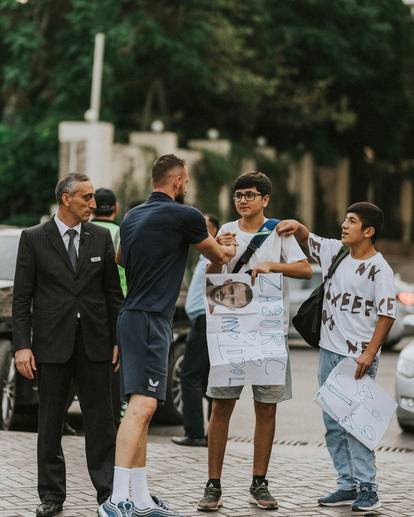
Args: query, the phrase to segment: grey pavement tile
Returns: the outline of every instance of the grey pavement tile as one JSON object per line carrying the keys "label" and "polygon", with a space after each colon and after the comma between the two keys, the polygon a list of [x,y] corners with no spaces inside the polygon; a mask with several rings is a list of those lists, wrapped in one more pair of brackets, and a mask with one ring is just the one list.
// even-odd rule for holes
{"label": "grey pavement tile", "polygon": [[[330,492],[335,487],[335,474],[325,448],[276,446],[268,475],[271,490],[279,502],[279,510],[275,512],[265,512],[266,516],[285,517],[339,517],[351,514],[349,508],[323,508],[317,506],[316,498]],[[187,517],[199,517],[203,515],[196,511],[197,500],[202,495],[207,476],[207,451],[203,449],[182,450],[171,444],[167,437],[165,442],[150,443],[148,454],[148,472],[151,491],[170,502],[172,509],[178,509]],[[0,452],[0,517],[33,517],[38,503],[36,485],[36,436],[28,433],[0,432],[1,447]],[[381,515],[385,517],[414,517],[414,495],[411,482],[414,478],[414,453],[378,453],[378,478],[380,485],[380,497],[383,504]],[[248,503],[248,489],[251,481],[252,455],[251,444],[229,442],[222,478],[224,499],[224,507],[217,513],[216,517],[249,517],[264,516],[263,512]],[[63,445],[67,462],[67,481],[68,497],[61,517],[95,517],[97,507],[93,488],[88,477],[84,454],[84,440],[78,437],[64,437]]]}

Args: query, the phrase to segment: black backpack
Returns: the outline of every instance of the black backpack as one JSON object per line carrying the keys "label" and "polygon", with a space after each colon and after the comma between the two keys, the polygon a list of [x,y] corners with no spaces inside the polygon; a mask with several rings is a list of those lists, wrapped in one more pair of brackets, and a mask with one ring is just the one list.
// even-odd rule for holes
{"label": "black backpack", "polygon": [[324,293],[324,287],[327,280],[331,278],[342,260],[349,254],[349,249],[343,246],[339,251],[330,267],[326,276],[322,283],[312,292],[308,299],[303,302],[297,313],[292,319],[292,323],[295,328],[307,343],[311,346],[317,348],[319,347],[322,312]]}

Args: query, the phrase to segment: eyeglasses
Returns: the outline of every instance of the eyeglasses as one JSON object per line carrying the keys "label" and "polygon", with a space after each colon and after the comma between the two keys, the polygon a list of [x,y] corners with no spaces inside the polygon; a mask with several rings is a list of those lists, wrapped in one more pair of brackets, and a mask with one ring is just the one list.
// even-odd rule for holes
{"label": "eyeglasses", "polygon": [[263,194],[252,191],[247,191],[243,193],[237,192],[233,195],[233,200],[236,202],[240,202],[243,198],[243,196],[246,201],[251,201],[255,200],[256,196],[263,196]]}

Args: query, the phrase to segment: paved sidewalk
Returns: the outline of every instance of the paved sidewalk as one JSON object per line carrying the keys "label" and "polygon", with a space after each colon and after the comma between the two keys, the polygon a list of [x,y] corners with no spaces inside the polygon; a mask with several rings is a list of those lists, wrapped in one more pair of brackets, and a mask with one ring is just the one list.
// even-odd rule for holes
{"label": "paved sidewalk", "polygon": [[[349,509],[323,509],[315,504],[316,497],[328,493],[334,486],[334,475],[326,449],[322,447],[306,446],[275,445],[269,475],[269,479],[272,492],[279,499],[279,510],[275,512],[264,512],[247,503],[251,469],[251,444],[229,442],[223,475],[224,507],[220,512],[216,513],[217,517],[238,516],[242,517],[275,515],[275,517],[300,516],[306,517],[351,515]],[[150,486],[152,491],[169,502],[173,509],[178,509],[187,517],[206,515],[195,511],[195,505],[202,492],[206,480],[207,450],[203,448],[189,448],[176,446],[164,437],[152,437],[148,454]],[[38,503],[36,487],[36,435],[30,433],[0,432],[0,517],[27,517],[35,515],[34,510]],[[381,515],[393,517],[414,517],[414,453],[378,452],[378,463],[380,492],[383,508]],[[68,497],[61,517],[96,517],[96,507],[93,488],[88,478],[84,456],[84,439],[80,437],[64,437],[64,449],[67,462]]]}

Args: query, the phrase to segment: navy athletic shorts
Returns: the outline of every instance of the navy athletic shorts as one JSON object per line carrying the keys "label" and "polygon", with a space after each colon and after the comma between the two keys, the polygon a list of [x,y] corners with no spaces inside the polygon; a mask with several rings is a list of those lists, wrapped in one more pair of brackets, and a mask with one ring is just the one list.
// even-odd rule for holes
{"label": "navy athletic shorts", "polygon": [[156,398],[160,401],[165,401],[166,395],[169,352],[173,339],[171,323],[163,316],[158,313],[135,310],[126,310],[120,312],[118,319],[118,343],[120,351],[121,365],[121,389],[124,395],[128,397],[133,394],[139,394]]}

